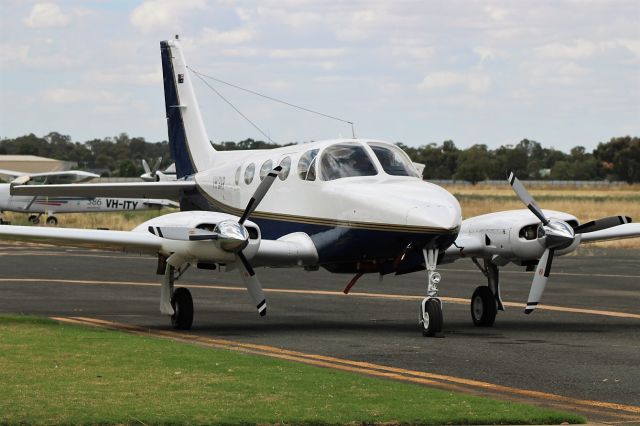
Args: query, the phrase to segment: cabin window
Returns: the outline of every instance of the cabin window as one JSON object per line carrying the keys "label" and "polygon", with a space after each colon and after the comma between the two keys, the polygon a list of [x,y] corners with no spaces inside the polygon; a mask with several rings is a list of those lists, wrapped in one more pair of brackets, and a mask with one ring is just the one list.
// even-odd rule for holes
{"label": "cabin window", "polygon": [[387,145],[375,143],[369,143],[369,145],[373,151],[385,172],[390,175],[399,176],[407,176],[420,177],[407,155],[399,148],[392,145]]}
{"label": "cabin window", "polygon": [[266,160],[261,167],[259,175],[260,180],[262,181],[273,168],[273,164],[272,160]]}
{"label": "cabin window", "polygon": [[314,149],[306,152],[302,155],[298,162],[298,176],[303,180],[314,181],[316,178],[315,166],[316,160],[317,155],[319,151],[318,149]]}
{"label": "cabin window", "polygon": [[348,177],[377,175],[377,171],[365,149],[361,145],[351,144],[338,144],[327,147],[322,154],[321,165],[322,175],[323,179],[328,181]]}
{"label": "cabin window", "polygon": [[240,181],[241,173],[241,166],[238,166],[238,167],[235,173],[235,185],[238,186]]}
{"label": "cabin window", "polygon": [[283,168],[279,174],[279,178],[283,181],[286,180],[289,174],[291,166],[291,159],[288,155],[281,160],[279,165]]}
{"label": "cabin window", "polygon": [[255,173],[255,165],[254,163],[250,163],[245,170],[244,176],[244,180],[247,185],[251,184],[253,180]]}

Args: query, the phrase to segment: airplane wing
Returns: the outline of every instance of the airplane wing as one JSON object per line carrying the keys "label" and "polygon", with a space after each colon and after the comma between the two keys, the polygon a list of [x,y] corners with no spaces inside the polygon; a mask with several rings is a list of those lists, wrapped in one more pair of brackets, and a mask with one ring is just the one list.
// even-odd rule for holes
{"label": "airplane wing", "polygon": [[16,178],[19,177],[24,176],[26,173],[5,169],[0,169],[0,178],[7,181],[11,181]]}
{"label": "airplane wing", "polygon": [[162,239],[150,233],[142,233],[126,231],[99,230],[72,228],[57,228],[22,226],[0,225],[0,239],[41,243],[54,245],[103,249],[152,254],[156,253],[162,246]]}
{"label": "airplane wing", "polygon": [[19,195],[30,196],[68,196],[101,197],[142,198],[178,198],[182,192],[196,189],[196,185],[195,181],[167,181],[165,182],[139,182],[117,183],[89,184],[47,185],[12,185],[10,189],[11,195],[15,196]]}
{"label": "airplane wing", "polygon": [[606,240],[621,239],[637,237],[640,237],[640,223],[627,223],[629,224],[624,224],[598,231],[582,234],[581,238],[581,242],[592,242]]}

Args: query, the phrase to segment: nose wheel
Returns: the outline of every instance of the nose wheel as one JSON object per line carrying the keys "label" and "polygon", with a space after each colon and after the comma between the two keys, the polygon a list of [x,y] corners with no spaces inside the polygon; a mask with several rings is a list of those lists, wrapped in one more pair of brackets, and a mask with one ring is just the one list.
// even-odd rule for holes
{"label": "nose wheel", "polygon": [[423,253],[427,272],[428,283],[427,292],[427,297],[423,299],[420,305],[419,320],[419,325],[424,337],[432,337],[440,334],[443,328],[443,322],[442,304],[441,300],[437,297],[438,293],[438,288],[437,286],[441,279],[440,274],[435,271],[438,257],[438,249],[423,249]]}
{"label": "nose wheel", "polygon": [[420,303],[420,311],[419,324],[424,337],[432,337],[441,332],[443,324],[442,304],[439,298],[431,298],[427,297]]}

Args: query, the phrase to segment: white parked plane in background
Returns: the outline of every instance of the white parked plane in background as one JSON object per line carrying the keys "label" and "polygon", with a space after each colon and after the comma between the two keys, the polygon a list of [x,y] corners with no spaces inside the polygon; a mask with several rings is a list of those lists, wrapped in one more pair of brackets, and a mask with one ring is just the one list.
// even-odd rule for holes
{"label": "white parked plane in background", "polygon": [[140,176],[141,179],[148,182],[167,181],[173,181],[177,180],[176,175],[175,162],[170,165],[163,171],[158,170],[163,157],[159,157],[153,167],[150,167],[146,160],[142,159],[142,163],[145,173]]}
{"label": "white parked plane in background", "polygon": [[510,181],[529,209],[494,213],[462,221],[459,202],[445,189],[422,180],[406,154],[393,144],[370,139],[337,139],[267,150],[218,152],[210,145],[178,39],[161,42],[161,51],[169,141],[179,180],[171,182],[29,186],[12,186],[12,195],[112,196],[179,197],[182,211],[149,220],[130,232],[0,226],[0,236],[6,239],[35,241],[52,244],[108,248],[158,256],[158,270],[164,273],[160,295],[160,312],[171,316],[173,326],[182,330],[192,326],[193,304],[189,290],[174,287],[174,282],[190,264],[205,269],[238,269],[260,316],[266,314],[266,300],[252,266],[323,268],[335,273],[355,274],[345,293],[363,273],[400,274],[427,269],[426,296],[420,305],[419,326],[424,335],[431,336],[442,331],[443,317],[437,286],[441,278],[436,265],[470,256],[488,277],[488,285],[476,290],[472,298],[472,316],[476,325],[491,326],[500,305],[497,268],[511,261],[525,266],[538,265],[528,306],[534,307],[545,287],[553,256],[573,250],[582,241],[640,236],[640,225],[623,223],[626,219],[607,218],[582,226],[573,215],[540,210],[514,176]]}
{"label": "white parked plane in background", "polygon": [[29,214],[29,222],[36,224],[40,223],[40,216],[44,214],[47,216],[46,221],[47,225],[57,225],[58,220],[55,214],[60,213],[97,212],[129,211],[158,210],[166,207],[179,208],[178,203],[164,199],[129,198],[78,196],[69,197],[65,196],[11,196],[10,191],[10,185],[22,184],[34,185],[65,184],[76,182],[84,182],[99,177],[99,175],[83,171],[70,171],[50,172],[31,174],[8,170],[0,169],[0,175],[6,179],[13,179],[11,184],[0,184],[0,223],[8,223],[1,215],[4,211],[9,211]]}

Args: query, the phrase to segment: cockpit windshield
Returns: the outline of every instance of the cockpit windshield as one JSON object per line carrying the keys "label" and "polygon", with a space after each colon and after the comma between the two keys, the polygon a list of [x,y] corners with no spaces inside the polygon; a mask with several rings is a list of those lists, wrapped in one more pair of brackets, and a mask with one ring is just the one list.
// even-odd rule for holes
{"label": "cockpit windshield", "polygon": [[361,145],[349,143],[342,143],[327,147],[322,154],[321,161],[321,171],[323,180],[328,181],[347,177],[366,176],[376,175],[377,171],[366,150]]}
{"label": "cockpit windshield", "polygon": [[411,163],[410,160],[402,150],[392,145],[370,142],[369,145],[374,152],[383,169],[387,174],[397,176],[405,176],[420,177],[419,175]]}

